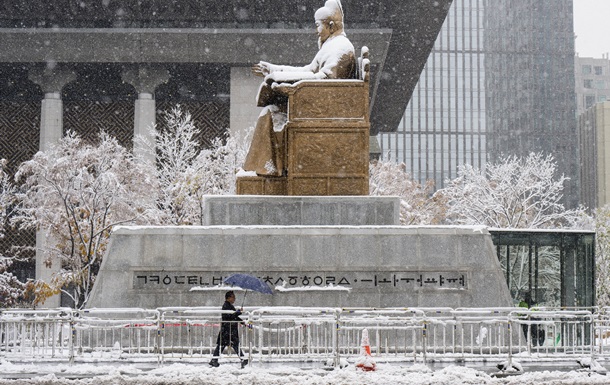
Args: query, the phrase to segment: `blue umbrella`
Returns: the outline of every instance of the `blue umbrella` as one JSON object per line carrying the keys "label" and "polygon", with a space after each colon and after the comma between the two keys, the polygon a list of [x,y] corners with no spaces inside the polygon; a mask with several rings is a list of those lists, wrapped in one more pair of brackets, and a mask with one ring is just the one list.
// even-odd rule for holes
{"label": "blue umbrella", "polygon": [[261,279],[252,275],[248,274],[237,273],[231,275],[227,277],[223,280],[224,283],[239,287],[246,290],[246,292],[242,301],[242,307],[248,290],[256,291],[265,294],[273,294],[272,289]]}

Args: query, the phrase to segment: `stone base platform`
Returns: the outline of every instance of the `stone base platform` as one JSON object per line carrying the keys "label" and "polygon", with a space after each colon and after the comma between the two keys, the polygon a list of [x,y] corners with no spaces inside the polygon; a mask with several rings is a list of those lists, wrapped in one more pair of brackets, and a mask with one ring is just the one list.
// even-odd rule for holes
{"label": "stone base platform", "polygon": [[368,225],[399,225],[399,219],[400,199],[396,197],[362,196],[333,196],[319,197],[297,196],[206,196],[204,200],[204,225],[208,226],[229,225],[277,225],[288,226],[327,225],[347,225],[351,226]]}
{"label": "stone base platform", "polygon": [[[115,227],[91,296],[88,307],[130,307],[153,308],[171,306],[221,306],[225,289],[218,287],[224,277],[236,272],[250,273],[259,276],[276,289],[274,296],[248,292],[246,306],[383,307],[488,307],[511,306],[512,303],[490,235],[485,228],[467,227],[338,226],[258,226],[153,227]],[[244,293],[237,291],[238,301]]]}

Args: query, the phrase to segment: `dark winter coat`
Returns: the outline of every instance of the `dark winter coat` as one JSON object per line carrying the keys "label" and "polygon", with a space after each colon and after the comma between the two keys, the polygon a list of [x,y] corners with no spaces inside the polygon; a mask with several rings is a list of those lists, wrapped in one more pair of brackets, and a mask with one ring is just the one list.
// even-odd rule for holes
{"label": "dark winter coat", "polygon": [[223,311],[232,311],[235,313],[223,313],[222,315],[221,330],[220,334],[223,341],[228,343],[230,341],[237,341],[239,337],[238,336],[238,330],[239,324],[244,321],[239,317],[242,313],[238,310],[229,302],[225,301],[222,308]]}

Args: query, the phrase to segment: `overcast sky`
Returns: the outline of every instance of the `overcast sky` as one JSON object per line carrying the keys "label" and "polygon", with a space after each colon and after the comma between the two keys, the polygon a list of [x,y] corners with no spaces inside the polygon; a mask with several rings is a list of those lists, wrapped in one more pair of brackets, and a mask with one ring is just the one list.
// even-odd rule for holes
{"label": "overcast sky", "polygon": [[601,58],[603,53],[610,53],[610,0],[574,0],[574,29],[577,37],[575,42],[576,46],[576,51],[580,57],[590,57]]}

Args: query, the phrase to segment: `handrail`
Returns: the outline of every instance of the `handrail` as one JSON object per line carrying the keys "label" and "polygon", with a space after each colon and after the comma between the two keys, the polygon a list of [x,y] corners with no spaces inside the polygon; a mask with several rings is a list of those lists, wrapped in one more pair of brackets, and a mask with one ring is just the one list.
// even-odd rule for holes
{"label": "handrail", "polygon": [[[374,308],[252,307],[243,312],[244,324],[234,323],[241,337],[241,345],[255,361],[294,360],[330,360],[337,365],[343,357],[352,357],[359,353],[361,332],[369,329],[372,354],[387,360],[421,360],[425,362],[432,356],[447,359],[485,359],[512,360],[518,353],[520,360],[534,359],[541,360],[580,356],[610,358],[610,308],[570,309],[556,308]],[[154,309],[125,308],[115,309],[0,309],[0,357],[14,360],[44,357],[72,362],[92,357],[112,360],[132,355],[154,359],[161,365],[168,359],[203,359],[210,356],[220,329],[222,310],[216,307],[165,307]]]}

